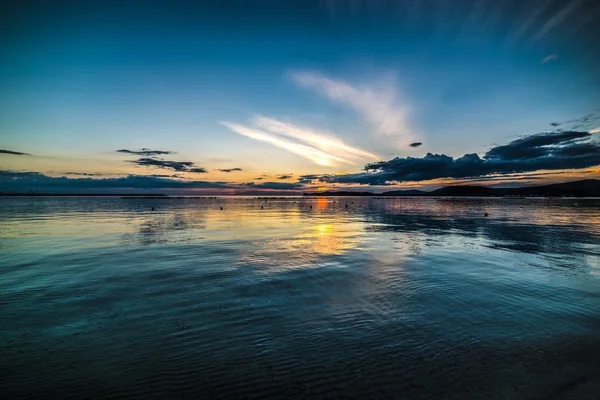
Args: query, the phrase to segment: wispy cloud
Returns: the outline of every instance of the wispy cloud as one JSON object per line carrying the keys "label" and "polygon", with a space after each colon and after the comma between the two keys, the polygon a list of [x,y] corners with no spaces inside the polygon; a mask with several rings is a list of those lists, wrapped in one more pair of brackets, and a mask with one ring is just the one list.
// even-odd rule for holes
{"label": "wispy cloud", "polygon": [[554,54],[550,54],[541,60],[541,63],[547,63],[551,61],[556,60],[558,57],[558,55]]}
{"label": "wispy cloud", "polygon": [[18,155],[30,155],[32,154],[21,152],[13,151],[2,149],[0,149],[0,154]]}
{"label": "wispy cloud", "polygon": [[390,78],[382,85],[368,85],[356,86],[344,81],[332,79],[319,73],[307,71],[303,72],[291,72],[290,76],[295,83],[301,87],[313,89],[330,100],[350,107],[362,115],[378,134],[399,137],[402,145],[407,145],[414,135],[409,127],[408,120],[409,107],[398,99],[395,79]]}
{"label": "wispy cloud", "polygon": [[106,174],[98,173],[92,173],[74,172],[64,172],[65,175],[84,176],[90,177],[93,176],[102,176]]}
{"label": "wispy cloud", "polygon": [[204,168],[198,167],[192,162],[162,160],[148,157],[144,157],[137,160],[127,161],[140,166],[166,169],[170,169],[179,172],[204,173],[208,171]]}
{"label": "wispy cloud", "polygon": [[379,159],[377,155],[347,145],[339,139],[334,137],[327,132],[316,130],[306,127],[301,127],[290,123],[275,119],[261,116],[258,116],[253,119],[253,123],[257,126],[261,128],[280,135],[290,137],[304,142],[322,151],[336,155],[336,156],[351,160],[366,159]]}
{"label": "wispy cloud", "polygon": [[136,151],[125,149],[120,149],[115,152],[130,154],[145,156],[150,156],[163,155],[172,154],[174,153],[170,151],[158,150],[152,150],[147,148],[143,148],[140,150]]}
{"label": "wispy cloud", "polygon": [[[348,146],[340,140],[329,136],[324,133],[301,127],[274,119],[265,117],[256,117],[253,121],[257,128],[247,126],[224,121],[220,123],[240,135],[265,142],[306,158],[319,165],[326,166],[331,166],[341,163],[353,164],[357,159],[380,159],[376,155]],[[298,141],[290,140],[284,137],[294,138]]]}
{"label": "wispy cloud", "polygon": [[559,25],[564,21],[581,5],[582,1],[580,0],[574,0],[569,2],[565,2],[565,7],[561,9],[544,23],[534,36],[532,40],[535,42],[539,41],[541,39],[553,29]]}
{"label": "wispy cloud", "polygon": [[600,133],[600,127],[597,128],[593,129],[592,128],[589,132],[590,134],[599,133]]}

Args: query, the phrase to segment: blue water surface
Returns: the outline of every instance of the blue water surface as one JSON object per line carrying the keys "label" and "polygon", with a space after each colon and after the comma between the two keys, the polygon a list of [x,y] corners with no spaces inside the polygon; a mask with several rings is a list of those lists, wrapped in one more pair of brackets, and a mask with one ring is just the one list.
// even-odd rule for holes
{"label": "blue water surface", "polygon": [[5,198],[0,198],[0,389],[3,398],[140,398],[173,399],[205,398],[508,399],[597,399],[600,392],[600,199],[399,198],[302,198],[262,199],[235,197],[212,199],[143,199],[55,197]]}

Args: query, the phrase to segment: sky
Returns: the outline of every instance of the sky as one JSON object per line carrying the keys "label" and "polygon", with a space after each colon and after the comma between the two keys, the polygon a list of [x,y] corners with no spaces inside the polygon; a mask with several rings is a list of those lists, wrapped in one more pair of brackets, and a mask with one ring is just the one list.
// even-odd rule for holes
{"label": "sky", "polygon": [[168,1],[24,1],[2,1],[0,16],[0,190],[55,192],[136,192],[249,194],[254,193],[294,193],[335,189],[379,192],[405,188],[433,189],[444,185],[471,183],[511,187],[600,177],[600,3],[594,0],[473,0],[441,1],[428,0]]}

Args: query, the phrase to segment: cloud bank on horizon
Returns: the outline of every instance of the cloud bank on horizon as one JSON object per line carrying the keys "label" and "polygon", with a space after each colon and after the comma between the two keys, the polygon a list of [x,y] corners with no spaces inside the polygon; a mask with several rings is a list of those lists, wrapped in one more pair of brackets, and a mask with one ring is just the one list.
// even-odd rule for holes
{"label": "cloud bank on horizon", "polygon": [[490,148],[482,158],[474,152],[455,159],[447,155],[427,153],[423,158],[409,157],[397,157],[388,161],[383,161],[367,164],[362,173],[335,175],[307,175],[299,177],[299,182],[306,183],[314,181],[331,184],[391,185],[403,182],[418,182],[438,179],[477,178],[497,174],[524,173],[545,170],[581,169],[600,165],[600,143],[592,139],[592,133],[583,131],[557,131],[559,132],[541,133],[522,137],[506,144]]}
{"label": "cloud bank on horizon", "polygon": [[[565,174],[564,170],[581,170],[591,167],[600,166],[600,144],[590,131],[562,131],[558,130],[520,137],[504,145],[499,145],[490,149],[481,157],[474,153],[455,158],[442,154],[427,153],[424,157],[397,157],[387,161],[380,161],[366,164],[364,172],[338,175],[328,174],[300,175],[295,182],[254,182],[240,183],[213,181],[181,180],[179,175],[154,174],[150,175],[130,175],[112,178],[92,178],[100,173],[88,173],[68,172],[64,175],[82,176],[79,178],[51,177],[38,172],[25,172],[5,170],[0,171],[0,190],[27,191],[35,189],[60,190],[89,190],[113,188],[182,190],[197,189],[225,189],[242,192],[250,188],[255,190],[300,191],[312,184],[326,184],[387,186],[405,182],[425,182],[439,179],[481,181],[542,179],[547,176]],[[142,158],[131,162],[150,167],[172,169],[176,171],[191,172],[196,169],[206,172],[205,168],[195,167],[193,163],[158,160],[153,158]],[[293,177],[292,173],[275,175],[276,180],[287,180]],[[521,173],[533,173],[525,178],[517,175]],[[254,179],[264,180],[266,175]],[[552,172],[534,173],[543,170]]]}

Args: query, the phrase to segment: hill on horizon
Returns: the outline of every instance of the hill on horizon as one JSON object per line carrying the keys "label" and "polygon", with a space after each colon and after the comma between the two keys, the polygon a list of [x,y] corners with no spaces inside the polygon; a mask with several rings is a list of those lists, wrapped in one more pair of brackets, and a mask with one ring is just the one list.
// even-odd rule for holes
{"label": "hill on horizon", "polygon": [[469,185],[456,185],[448,186],[431,191],[411,190],[399,190],[389,191],[378,194],[370,192],[333,191],[318,193],[305,193],[304,196],[531,196],[554,197],[600,197],[600,180],[596,179],[585,179],[576,181],[535,186],[530,186],[514,188],[494,188],[485,186]]}

